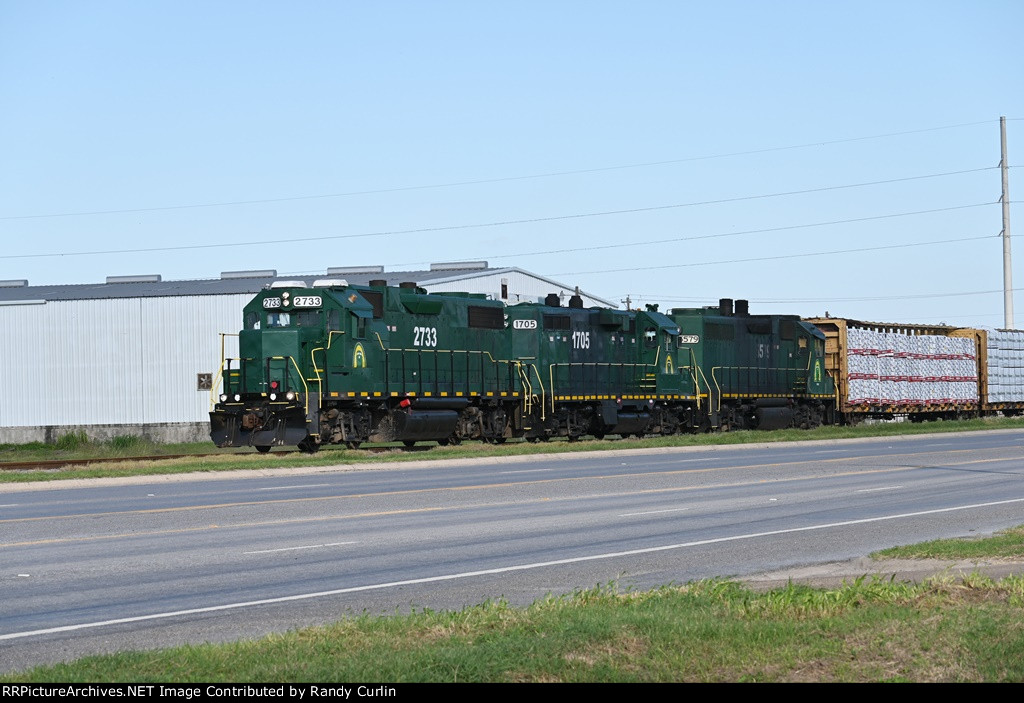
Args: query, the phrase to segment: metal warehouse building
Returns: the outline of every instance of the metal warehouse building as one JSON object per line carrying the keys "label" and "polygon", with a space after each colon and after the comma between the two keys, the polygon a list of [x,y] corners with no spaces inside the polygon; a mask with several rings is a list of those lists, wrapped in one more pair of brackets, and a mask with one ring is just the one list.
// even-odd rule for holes
{"label": "metal warehouse building", "polygon": [[[0,281],[0,354],[6,389],[0,396],[0,443],[51,441],[68,432],[80,430],[96,440],[127,434],[142,435],[158,441],[198,441],[208,438],[209,386],[218,371],[223,351],[226,356],[237,356],[237,332],[241,326],[241,310],[254,294],[279,279],[275,270],[224,272],[218,280],[163,281],[160,276],[114,276],[102,284],[32,286],[25,280]],[[316,278],[343,278],[353,284],[367,284],[372,280],[386,280],[390,286],[412,281],[431,292],[479,292],[511,304],[540,301],[549,293],[559,293],[566,302],[574,288],[514,267],[489,269],[486,262],[435,263],[426,271],[385,272],[382,267],[339,267],[316,276],[286,276],[287,280],[301,280],[310,286]],[[611,302],[581,292],[585,306],[615,307]]]}

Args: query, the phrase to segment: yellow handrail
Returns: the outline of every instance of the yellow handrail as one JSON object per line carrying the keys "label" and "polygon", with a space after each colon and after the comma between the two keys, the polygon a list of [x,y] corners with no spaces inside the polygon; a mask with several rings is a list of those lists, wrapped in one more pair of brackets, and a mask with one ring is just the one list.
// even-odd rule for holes
{"label": "yellow handrail", "polygon": [[309,411],[309,393],[308,386],[304,377],[294,358],[290,356],[279,356],[275,357],[268,357],[272,360],[286,360],[291,361],[297,373],[299,379],[302,383],[304,388],[304,398],[306,414],[308,417]]}
{"label": "yellow handrail", "polygon": [[311,349],[311,364],[316,376],[319,392],[323,393],[323,387],[322,380],[320,376],[320,372],[325,370],[317,367],[315,360],[315,351],[324,351],[326,357],[326,350],[322,347]]}
{"label": "yellow handrail", "polygon": [[720,411],[721,403],[721,390],[716,376],[716,372],[721,369],[744,370],[767,371],[799,372],[800,368],[784,367],[776,367],[744,366],[733,367],[720,366],[712,368],[712,377],[718,390],[718,408]]}
{"label": "yellow handrail", "polygon": [[[704,382],[708,389],[708,393],[710,396],[710,381],[709,383],[706,376],[703,372],[703,369],[699,366],[695,366],[698,372],[700,377],[704,379]],[[700,408],[700,394],[698,394],[698,408]]]}
{"label": "yellow handrail", "polygon": [[224,365],[228,361],[223,358],[212,382],[210,391],[209,410],[212,411],[216,403],[218,384],[222,382]]}
{"label": "yellow handrail", "polygon": [[523,413],[528,416],[532,411],[532,387],[529,380],[528,373],[523,370],[523,363],[520,361],[514,361],[517,371],[523,386],[524,394],[522,403],[523,407]]}
{"label": "yellow handrail", "polygon": [[220,341],[220,355],[221,357],[220,364],[211,384],[210,395],[210,410],[212,411],[216,401],[218,385],[223,379],[223,372],[225,363],[227,360],[225,356],[225,336],[231,336],[238,337],[239,333],[219,333]]}
{"label": "yellow handrail", "polygon": [[544,399],[546,392],[543,383],[543,381],[535,364],[531,364],[531,365],[537,378],[538,385],[540,386],[541,392],[540,400],[541,402],[541,419],[546,420],[546,409]]}
{"label": "yellow handrail", "polygon": [[551,408],[553,413],[555,409],[555,394],[554,371],[555,367],[590,366],[596,367],[637,368],[644,368],[657,370],[657,364],[652,365],[643,363],[614,363],[582,362],[578,363],[569,362],[565,363],[558,363],[549,365],[549,380],[550,386]]}

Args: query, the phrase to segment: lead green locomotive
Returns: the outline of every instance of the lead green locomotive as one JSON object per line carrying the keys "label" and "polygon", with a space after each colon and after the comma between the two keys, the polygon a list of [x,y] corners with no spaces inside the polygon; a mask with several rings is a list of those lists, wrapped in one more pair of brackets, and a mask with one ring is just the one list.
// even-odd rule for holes
{"label": "lead green locomotive", "polygon": [[223,361],[223,391],[211,414],[211,434],[217,446],[255,446],[263,452],[276,445],[296,445],[309,452],[324,443],[344,443],[354,448],[363,442],[436,440],[444,442],[466,437],[499,440],[511,435],[509,417],[520,398],[519,367],[508,358],[503,305],[476,294],[430,295],[411,284],[396,288],[383,285],[351,286],[342,280],[322,280],[309,289],[301,282],[277,282],[246,305],[237,358]]}
{"label": "lead green locomotive", "polygon": [[221,368],[222,390],[211,414],[211,435],[217,446],[254,446],[262,452],[279,445],[293,445],[309,452],[328,442],[356,447],[365,442],[432,440],[444,444],[473,439],[498,443],[514,437],[538,442],[553,437],[665,434],[723,427],[813,426],[827,417],[831,380],[823,375],[817,331],[793,318],[742,318],[731,314],[715,316],[708,310],[674,310],[670,317],[653,310],[584,309],[578,294],[564,308],[553,294],[544,303],[510,306],[469,293],[429,294],[412,284],[389,288],[382,280],[363,287],[340,280],[322,280],[309,287],[302,281],[278,281],[246,305],[237,359],[225,359]]}

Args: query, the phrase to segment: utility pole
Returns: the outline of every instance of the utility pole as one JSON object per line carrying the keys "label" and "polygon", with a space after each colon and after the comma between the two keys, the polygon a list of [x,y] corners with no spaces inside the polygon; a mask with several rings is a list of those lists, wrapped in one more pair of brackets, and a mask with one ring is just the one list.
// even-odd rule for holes
{"label": "utility pole", "polygon": [[1004,297],[1004,329],[1014,329],[1012,273],[1009,209],[1010,201],[1008,191],[1008,169],[1005,116],[1001,116],[1000,121],[1001,145],[1002,213],[1003,275]]}

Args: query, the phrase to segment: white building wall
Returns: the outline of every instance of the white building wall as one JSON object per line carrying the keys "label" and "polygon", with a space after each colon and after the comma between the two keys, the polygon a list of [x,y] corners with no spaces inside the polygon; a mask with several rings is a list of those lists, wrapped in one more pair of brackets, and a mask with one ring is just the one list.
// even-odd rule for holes
{"label": "white building wall", "polygon": [[[241,326],[241,309],[252,295],[239,295],[58,301],[29,305],[1,305],[0,315],[0,364],[6,380],[7,392],[0,394],[0,427],[62,426],[205,421],[208,417],[209,393],[197,391],[197,373],[216,373],[220,358],[220,332],[236,333]],[[237,357],[237,337],[228,337],[227,355]]]}
{"label": "white building wall", "polygon": [[197,390],[197,375],[203,373],[216,374],[221,360],[220,333],[230,333],[225,338],[225,354],[229,357],[238,357],[238,331],[242,325],[242,309],[252,298],[252,294],[141,299],[141,336],[139,348],[140,358],[144,360],[141,372],[141,388],[144,402],[143,417],[145,423],[207,421],[210,407],[210,393]]}

